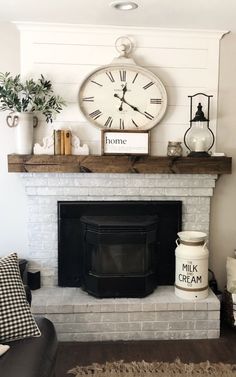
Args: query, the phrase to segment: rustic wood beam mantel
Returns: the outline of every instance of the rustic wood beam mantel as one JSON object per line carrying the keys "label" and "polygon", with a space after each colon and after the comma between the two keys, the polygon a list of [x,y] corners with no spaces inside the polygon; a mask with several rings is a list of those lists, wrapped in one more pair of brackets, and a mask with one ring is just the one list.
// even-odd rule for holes
{"label": "rustic wood beam mantel", "polygon": [[68,155],[22,155],[12,154],[8,156],[8,172],[40,173],[86,173],[136,173],[159,174],[231,174],[232,157],[175,157],[153,156],[101,155],[103,156],[91,155],[84,156]]}

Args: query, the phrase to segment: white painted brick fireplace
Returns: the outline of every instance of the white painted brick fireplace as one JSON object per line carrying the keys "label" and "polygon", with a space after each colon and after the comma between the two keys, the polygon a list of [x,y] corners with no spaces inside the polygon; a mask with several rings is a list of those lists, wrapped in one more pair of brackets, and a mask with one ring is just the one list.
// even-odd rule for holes
{"label": "white painted brick fireplace", "polygon": [[208,233],[209,227],[210,199],[213,194],[213,189],[215,185],[216,175],[202,175],[144,174],[132,175],[134,174],[91,174],[87,173],[77,174],[62,174],[52,173],[48,174],[28,173],[22,175],[28,200],[28,210],[29,220],[28,224],[29,246],[29,258],[31,262],[31,268],[33,268],[41,270],[42,280],[42,286],[57,286],[57,201],[93,201],[97,200],[104,201],[114,200],[118,201],[127,200],[182,200],[183,221],[182,226],[183,230],[200,230]]}
{"label": "white painted brick fireplace", "polygon": [[42,289],[33,292],[33,311],[37,314],[46,314],[54,323],[57,329],[60,340],[68,341],[75,340],[80,341],[146,339],[214,338],[219,336],[219,301],[211,292],[207,299],[196,302],[183,300],[174,296],[174,287],[158,287],[154,293],[142,299],[97,299],[84,292],[79,288],[62,288],[57,286],[57,201],[70,201],[147,200],[182,200],[183,221],[182,226],[183,230],[200,230],[208,233],[209,227],[210,201],[217,176],[213,175],[182,174],[184,175],[150,174],[51,174],[26,173],[22,175],[28,200],[28,215],[29,253],[30,269],[41,270]]}

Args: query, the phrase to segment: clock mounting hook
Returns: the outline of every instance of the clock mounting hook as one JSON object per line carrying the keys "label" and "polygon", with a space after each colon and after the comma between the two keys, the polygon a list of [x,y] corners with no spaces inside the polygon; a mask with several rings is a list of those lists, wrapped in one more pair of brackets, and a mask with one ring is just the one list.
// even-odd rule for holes
{"label": "clock mounting hook", "polygon": [[118,38],[117,38],[115,42],[115,47],[118,52],[119,52],[121,58],[122,57],[128,57],[129,53],[132,51],[134,46],[133,45],[132,41],[126,36],[122,36]]}

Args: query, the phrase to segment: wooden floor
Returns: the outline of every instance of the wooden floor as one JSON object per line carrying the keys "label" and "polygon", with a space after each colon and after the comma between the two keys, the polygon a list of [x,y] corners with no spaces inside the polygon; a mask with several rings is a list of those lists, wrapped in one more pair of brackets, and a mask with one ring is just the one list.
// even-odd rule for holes
{"label": "wooden floor", "polygon": [[113,342],[68,342],[59,344],[58,357],[56,368],[56,377],[63,377],[67,376],[66,371],[77,365],[87,365],[94,362],[103,363],[107,361],[123,360],[128,362],[131,361],[167,361],[172,362],[178,357],[182,361],[187,363],[192,362],[196,363],[208,360],[212,362],[236,363],[236,330],[230,328],[224,325],[221,332],[221,336],[219,339],[189,340],[131,341],[125,342],[121,341]]}

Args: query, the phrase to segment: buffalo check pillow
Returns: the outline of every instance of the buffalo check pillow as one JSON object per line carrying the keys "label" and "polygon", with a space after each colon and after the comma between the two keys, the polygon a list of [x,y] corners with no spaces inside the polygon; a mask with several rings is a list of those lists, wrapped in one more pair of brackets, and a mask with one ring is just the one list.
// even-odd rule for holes
{"label": "buffalo check pillow", "polygon": [[0,259],[0,343],[31,337],[37,337],[41,335],[40,331],[31,313],[30,307],[27,301],[23,283],[21,279],[18,261],[17,253],[13,253],[8,256]]}

